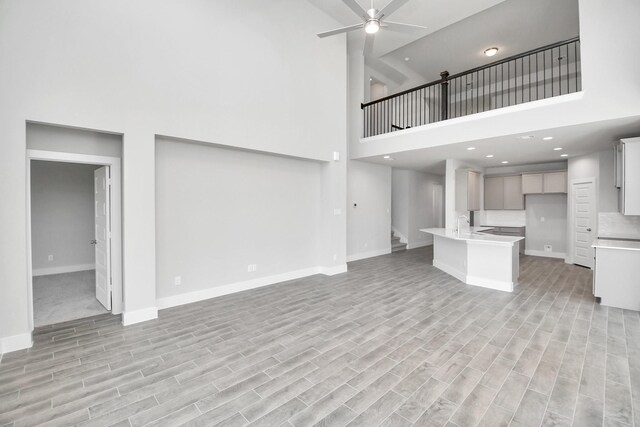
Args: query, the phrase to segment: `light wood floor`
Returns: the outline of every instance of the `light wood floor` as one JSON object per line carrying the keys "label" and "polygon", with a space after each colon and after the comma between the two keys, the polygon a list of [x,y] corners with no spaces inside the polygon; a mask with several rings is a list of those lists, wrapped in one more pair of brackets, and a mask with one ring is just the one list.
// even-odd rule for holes
{"label": "light wood floor", "polygon": [[351,263],[348,273],[332,277],[316,276],[161,311],[157,320],[123,328],[118,317],[107,315],[36,329],[33,349],[4,355],[0,363],[0,425],[167,425],[292,425],[431,426],[520,425],[631,426],[640,424],[640,318],[637,312],[608,309],[595,304],[591,294],[591,271],[552,259],[522,257],[520,284],[512,294],[464,285],[430,265],[430,249],[423,248]]}

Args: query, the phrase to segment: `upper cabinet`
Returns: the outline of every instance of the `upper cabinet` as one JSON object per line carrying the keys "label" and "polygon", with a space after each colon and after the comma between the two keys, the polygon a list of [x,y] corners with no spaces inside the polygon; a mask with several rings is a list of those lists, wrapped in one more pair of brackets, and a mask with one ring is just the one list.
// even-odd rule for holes
{"label": "upper cabinet", "polygon": [[522,190],[523,194],[534,194],[557,193],[567,193],[567,171],[558,171],[556,172],[532,173],[522,174]]}
{"label": "upper cabinet", "polygon": [[521,175],[516,175],[512,176],[485,177],[484,182],[484,210],[524,210],[524,196],[522,192],[523,185]]}
{"label": "upper cabinet", "polygon": [[535,174],[526,174],[522,175],[522,194],[536,194],[543,193],[543,173],[537,173]]}
{"label": "upper cabinet", "polygon": [[480,210],[480,189],[481,175],[479,172],[465,169],[458,169],[456,172],[456,211],[476,211]]}
{"label": "upper cabinet", "polygon": [[621,139],[620,149],[621,153],[616,170],[620,170],[621,179],[620,186],[621,189],[620,194],[621,213],[625,215],[640,215],[640,138]]}

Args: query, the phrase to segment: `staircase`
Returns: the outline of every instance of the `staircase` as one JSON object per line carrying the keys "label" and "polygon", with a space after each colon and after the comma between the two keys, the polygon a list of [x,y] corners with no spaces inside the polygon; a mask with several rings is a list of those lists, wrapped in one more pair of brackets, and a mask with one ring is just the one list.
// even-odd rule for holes
{"label": "staircase", "polygon": [[407,249],[407,244],[400,241],[400,237],[395,236],[394,232],[392,230],[391,235],[391,240],[392,252],[396,252],[403,251]]}

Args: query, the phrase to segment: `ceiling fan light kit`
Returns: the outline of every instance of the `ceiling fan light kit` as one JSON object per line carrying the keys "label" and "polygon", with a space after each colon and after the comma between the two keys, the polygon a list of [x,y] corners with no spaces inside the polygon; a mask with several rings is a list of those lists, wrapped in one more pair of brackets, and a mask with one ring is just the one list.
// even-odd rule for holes
{"label": "ceiling fan light kit", "polygon": [[375,34],[380,29],[380,25],[378,21],[379,20],[372,19],[368,21],[367,21],[364,27],[366,33],[369,34]]}
{"label": "ceiling fan light kit", "polygon": [[377,33],[381,28],[399,31],[414,31],[426,28],[418,25],[393,22],[382,20],[389,16],[410,0],[392,0],[381,10],[375,9],[374,5],[372,0],[370,9],[366,10],[360,6],[356,0],[342,0],[344,4],[362,19],[362,23],[316,34],[321,38],[344,33],[356,30],[364,29],[366,34],[365,43],[363,54],[366,55],[371,53],[373,46],[373,35]]}

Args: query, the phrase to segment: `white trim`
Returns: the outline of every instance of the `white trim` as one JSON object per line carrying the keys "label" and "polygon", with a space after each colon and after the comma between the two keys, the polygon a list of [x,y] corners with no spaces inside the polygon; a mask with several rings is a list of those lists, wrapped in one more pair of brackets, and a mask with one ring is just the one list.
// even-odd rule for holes
{"label": "white trim", "polygon": [[543,251],[539,250],[525,249],[525,255],[554,258],[564,259],[567,255],[566,253],[560,252]]}
{"label": "white trim", "polygon": [[467,284],[501,291],[508,292],[513,292],[514,286],[517,285],[512,282],[492,280],[484,278],[471,276],[467,276]]}
{"label": "white trim", "polygon": [[319,273],[324,275],[331,276],[344,273],[347,272],[348,268],[346,263],[344,264],[329,267],[323,266],[325,267],[318,267],[318,271]]}
{"label": "white trim", "polygon": [[358,253],[347,256],[346,259],[347,262],[351,262],[360,260],[379,256],[389,254],[392,252],[392,248],[390,247],[388,248],[371,251]]}
{"label": "white trim", "polygon": [[458,270],[453,267],[438,260],[434,259],[433,262],[433,266],[439,269],[461,281],[466,283],[467,279],[466,272]]}
{"label": "white trim", "polygon": [[226,295],[266,286],[310,276],[318,274],[333,275],[343,273],[347,271],[347,265],[343,264],[338,266],[326,267],[313,267],[254,279],[240,282],[233,283],[167,297],[158,298],[156,304],[159,309],[163,309],[187,304]]}
{"label": "white trim", "polygon": [[414,249],[422,247],[431,246],[433,245],[433,241],[424,241],[420,242],[416,242],[409,244],[407,244],[407,250]]}
{"label": "white trim", "polygon": [[27,183],[26,187],[27,195],[27,216],[26,220],[27,234],[27,256],[28,306],[29,316],[28,323],[30,332],[34,329],[33,300],[33,284],[32,279],[34,272],[32,265],[31,230],[31,208],[30,204],[31,196],[31,160],[37,160],[72,163],[101,165],[110,167],[111,193],[111,222],[112,227],[111,232],[112,286],[112,314],[122,314],[124,298],[122,260],[122,208],[121,159],[117,157],[102,156],[72,153],[26,149],[26,163]]}
{"label": "white trim", "polygon": [[156,319],[158,316],[158,307],[149,307],[147,308],[130,311],[124,311],[122,314],[122,322],[124,326],[128,326],[134,324],[142,322]]}
{"label": "white trim", "polygon": [[22,334],[0,338],[0,354],[2,354],[29,348],[33,345],[31,333]]}
{"label": "white trim", "polygon": [[55,267],[36,269],[32,269],[32,274],[35,278],[35,276],[42,276],[47,275],[68,273],[81,271],[94,270],[95,268],[95,264],[82,264],[80,265],[75,265]]}

